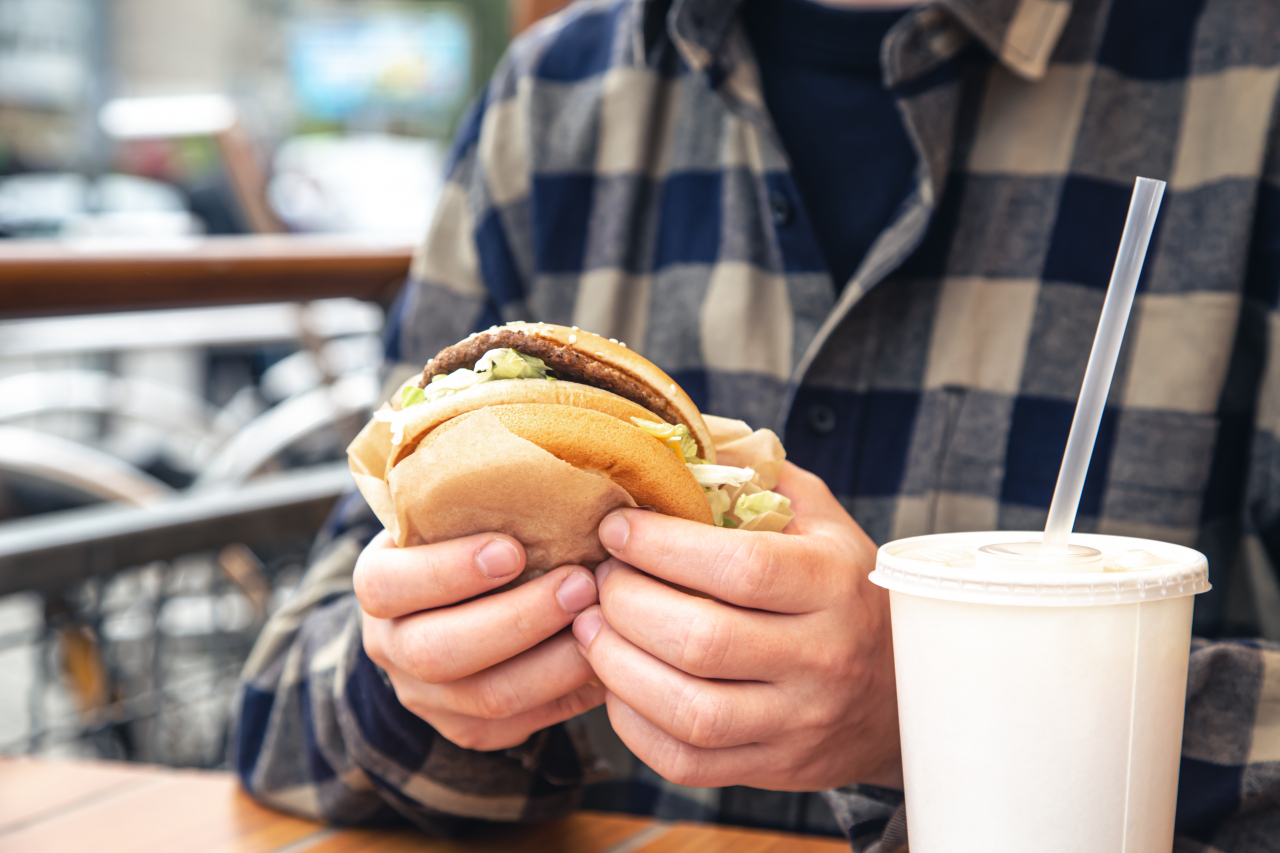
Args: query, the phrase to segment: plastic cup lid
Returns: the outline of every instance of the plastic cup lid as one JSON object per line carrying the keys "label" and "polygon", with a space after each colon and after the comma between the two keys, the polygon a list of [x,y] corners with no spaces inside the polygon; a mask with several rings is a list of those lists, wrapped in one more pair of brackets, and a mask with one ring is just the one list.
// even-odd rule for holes
{"label": "plastic cup lid", "polygon": [[[989,531],[922,536],[888,542],[878,550],[876,570],[869,576],[872,582],[891,591],[961,602],[1029,606],[1091,606],[1135,603],[1188,596],[1210,590],[1207,559],[1199,552],[1180,545],[1137,538],[1096,534],[1075,534],[1071,537],[1072,553],[1055,560],[1052,568],[1038,569],[1036,561],[1027,559],[1025,543],[1040,541],[1041,532]],[[1155,566],[1122,570],[1106,570],[1118,556],[1132,551],[1148,551],[1160,563]],[[902,556],[909,552],[924,559]],[[1000,546],[1017,543],[1007,548],[982,546]]]}

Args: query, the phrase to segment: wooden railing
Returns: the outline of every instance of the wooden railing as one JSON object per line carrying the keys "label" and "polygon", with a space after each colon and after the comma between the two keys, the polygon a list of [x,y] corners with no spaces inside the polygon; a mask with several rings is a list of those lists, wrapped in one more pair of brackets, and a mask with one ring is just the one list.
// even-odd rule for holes
{"label": "wooden railing", "polygon": [[0,317],[73,314],[103,311],[308,300],[342,295],[388,303],[408,273],[412,247],[331,236],[255,235],[166,241],[155,243],[106,243],[80,244],[49,241],[0,241]]}

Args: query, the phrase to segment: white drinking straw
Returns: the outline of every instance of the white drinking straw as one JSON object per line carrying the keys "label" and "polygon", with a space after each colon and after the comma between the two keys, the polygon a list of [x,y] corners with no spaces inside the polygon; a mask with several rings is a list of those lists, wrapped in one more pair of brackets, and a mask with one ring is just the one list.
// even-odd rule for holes
{"label": "white drinking straw", "polygon": [[1166,184],[1162,181],[1137,177],[1121,241],[1106,295],[1050,508],[1042,544],[1044,553],[1065,552],[1075,519],[1082,490],[1144,260]]}

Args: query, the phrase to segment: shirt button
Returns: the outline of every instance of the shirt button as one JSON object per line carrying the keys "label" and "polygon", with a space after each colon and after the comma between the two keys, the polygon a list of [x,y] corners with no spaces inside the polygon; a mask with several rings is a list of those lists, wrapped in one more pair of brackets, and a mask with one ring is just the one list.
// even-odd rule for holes
{"label": "shirt button", "polygon": [[808,424],[814,432],[823,435],[831,434],[835,429],[837,422],[837,415],[833,408],[825,403],[817,403],[810,406],[807,415]]}
{"label": "shirt button", "polygon": [[769,205],[773,223],[778,227],[784,227],[790,224],[794,215],[794,208],[789,198],[780,191],[772,191],[769,195]]}

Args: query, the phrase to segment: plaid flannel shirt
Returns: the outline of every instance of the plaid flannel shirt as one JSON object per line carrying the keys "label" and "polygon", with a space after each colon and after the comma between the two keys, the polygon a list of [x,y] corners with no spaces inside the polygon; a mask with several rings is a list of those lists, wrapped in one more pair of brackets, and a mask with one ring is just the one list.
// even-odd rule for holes
{"label": "plaid flannel shirt", "polygon": [[[1136,173],[1169,181],[1079,511],[1077,529],[1173,540],[1209,555],[1215,590],[1196,601],[1196,631],[1208,635],[1280,636],[1280,5],[1268,0],[938,0],[908,13],[885,38],[882,68],[919,158],[914,189],[842,291],[833,285],[766,112],[749,44],[732,0],[580,0],[515,42],[458,138],[437,213],[391,324],[389,356],[415,370],[440,348],[476,329],[515,318],[583,326],[625,340],[677,379],[703,409],[783,432],[793,461],[819,473],[875,541],[961,529],[1039,529],[1044,520]],[[233,758],[248,788],[269,804],[341,821],[370,821],[400,813],[437,832],[469,819],[527,820],[563,813],[578,803],[582,786],[613,767],[613,781],[586,784],[586,803],[673,816],[822,830],[843,828],[856,851],[890,851],[906,843],[900,794],[857,785],[821,796],[670,786],[629,755],[597,715],[545,730],[517,749],[497,753],[466,752],[405,711],[361,649],[358,608],[350,592],[355,555],[377,526],[357,500],[339,514],[298,599],[272,621],[247,665]],[[1264,641],[1197,642],[1192,653],[1177,820],[1179,851],[1267,851],[1280,839],[1280,648]]]}

